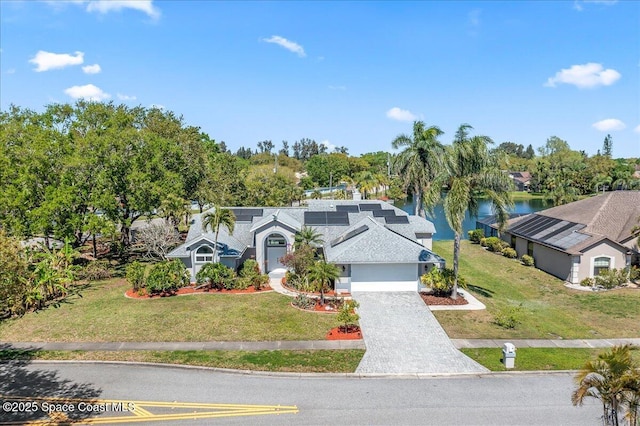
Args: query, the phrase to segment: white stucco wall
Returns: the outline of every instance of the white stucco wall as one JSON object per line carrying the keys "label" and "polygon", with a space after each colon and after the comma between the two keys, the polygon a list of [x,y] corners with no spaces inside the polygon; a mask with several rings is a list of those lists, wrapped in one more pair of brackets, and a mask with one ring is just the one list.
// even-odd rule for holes
{"label": "white stucco wall", "polygon": [[621,249],[608,242],[603,242],[583,253],[579,273],[578,275],[580,280],[590,277],[593,277],[593,264],[596,257],[606,257],[610,258],[610,269],[617,269],[626,268],[626,253],[622,252]]}
{"label": "white stucco wall", "polygon": [[418,291],[418,264],[351,264],[351,292],[358,291]]}
{"label": "white stucco wall", "polygon": [[287,249],[290,250],[295,240],[295,233],[286,228],[280,226],[276,221],[271,226],[267,226],[259,230],[255,234],[256,260],[263,272],[265,269],[265,240],[270,234],[274,233],[282,235],[287,241]]}

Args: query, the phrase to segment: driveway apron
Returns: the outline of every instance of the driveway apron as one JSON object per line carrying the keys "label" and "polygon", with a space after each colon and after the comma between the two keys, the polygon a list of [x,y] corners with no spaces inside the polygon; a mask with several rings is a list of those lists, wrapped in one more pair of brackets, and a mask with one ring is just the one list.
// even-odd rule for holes
{"label": "driveway apron", "polygon": [[366,348],[366,352],[355,373],[368,374],[402,374],[421,373],[432,374],[481,373],[489,371],[456,349],[443,329],[417,292],[354,292],[351,296],[360,303],[358,311]]}

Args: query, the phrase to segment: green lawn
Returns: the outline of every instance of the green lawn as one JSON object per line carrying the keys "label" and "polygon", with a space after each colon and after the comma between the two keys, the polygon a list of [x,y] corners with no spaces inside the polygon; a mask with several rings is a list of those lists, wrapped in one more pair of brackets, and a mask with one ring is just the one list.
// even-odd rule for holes
{"label": "green lawn", "polygon": [[126,299],[123,295],[128,286],[122,279],[114,279],[96,284],[80,292],[82,297],[73,296],[57,307],[51,307],[36,313],[29,313],[20,318],[0,322],[0,341],[57,341],[61,342],[106,341],[262,341],[285,340],[323,340],[328,331],[339,324],[335,315],[304,312],[289,306],[292,299],[274,292],[242,295],[216,294],[172,297],[149,300]]}
{"label": "green lawn", "polygon": [[30,351],[5,349],[0,351],[0,361],[9,359],[72,360],[129,361],[163,363],[247,370],[288,372],[345,373],[354,372],[364,354],[364,350],[306,350],[294,351],[290,350],[268,351],[117,351]]}
{"label": "green lawn", "polygon": [[[523,266],[517,261],[487,251],[478,246],[463,240],[460,261],[460,271],[470,283],[472,293],[488,307],[485,311],[436,311],[435,315],[451,338],[527,338],[550,339],[558,338],[573,339],[584,339],[636,337],[640,336],[640,289],[625,289],[599,293],[583,292],[566,288],[561,280],[534,268]],[[512,330],[503,329],[493,323],[496,314],[506,307],[522,304],[522,323]],[[434,251],[445,258],[448,266],[452,266],[452,241],[433,241]]]}

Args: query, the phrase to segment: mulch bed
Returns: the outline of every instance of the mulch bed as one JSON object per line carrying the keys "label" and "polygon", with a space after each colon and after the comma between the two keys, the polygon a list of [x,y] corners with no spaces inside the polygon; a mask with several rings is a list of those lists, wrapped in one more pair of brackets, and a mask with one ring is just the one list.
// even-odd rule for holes
{"label": "mulch bed", "polygon": [[179,289],[175,292],[148,296],[147,294],[140,295],[132,289],[130,289],[125,292],[125,296],[129,298],[140,299],[153,299],[165,297],[189,295],[202,294],[244,294],[261,293],[273,290],[268,286],[263,286],[258,292],[251,286],[244,290],[228,290],[224,289],[220,290],[214,289],[199,289],[197,290],[193,287],[184,287]]}
{"label": "mulch bed", "polygon": [[354,326],[349,328],[348,332],[344,332],[342,327],[337,327],[333,328],[327,333],[326,338],[328,340],[357,340],[362,339],[362,333],[359,327]]}
{"label": "mulch bed", "polygon": [[420,295],[424,301],[428,305],[465,305],[469,302],[459,294],[458,298],[455,300],[447,296],[443,297],[420,293]]}

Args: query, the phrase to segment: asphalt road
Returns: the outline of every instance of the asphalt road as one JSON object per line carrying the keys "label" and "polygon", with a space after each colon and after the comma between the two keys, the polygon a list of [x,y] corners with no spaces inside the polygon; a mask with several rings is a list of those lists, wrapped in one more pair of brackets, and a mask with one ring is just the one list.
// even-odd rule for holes
{"label": "asphalt road", "polygon": [[[26,408],[25,402],[34,401],[41,407],[52,399],[35,401],[34,397],[53,397],[78,398],[89,401],[96,406],[110,400],[126,403],[112,411],[89,419],[112,423],[119,422],[143,421],[147,424],[188,425],[205,424],[272,425],[519,425],[599,425],[600,408],[597,400],[582,407],[573,407],[569,399],[574,384],[570,373],[540,374],[494,374],[474,376],[415,378],[294,377],[230,374],[201,369],[86,363],[26,363],[22,364],[0,364],[0,395],[21,396],[25,399],[0,397],[3,403],[12,402],[15,408]],[[58,420],[79,415],[78,411],[68,413],[63,406],[46,405],[50,417]],[[0,411],[0,422],[34,420],[27,415],[10,414]],[[175,403],[198,403],[188,407]]]}

